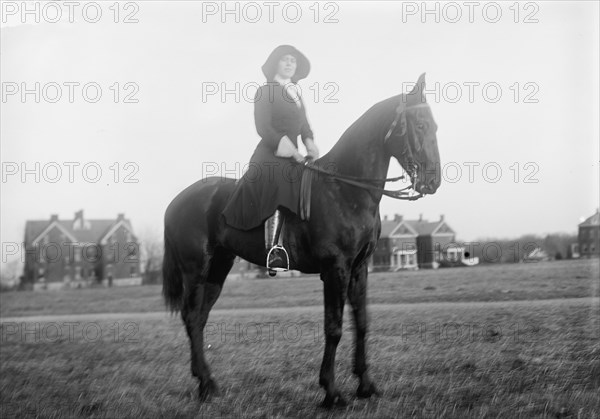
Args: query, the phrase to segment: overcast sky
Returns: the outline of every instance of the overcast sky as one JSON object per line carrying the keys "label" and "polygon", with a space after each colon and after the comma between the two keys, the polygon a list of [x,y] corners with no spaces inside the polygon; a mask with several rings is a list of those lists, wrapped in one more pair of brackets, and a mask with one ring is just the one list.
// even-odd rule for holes
{"label": "overcast sky", "polygon": [[[238,177],[259,140],[254,127],[252,98],[257,86],[265,82],[260,67],[275,46],[293,44],[311,60],[312,72],[300,83],[316,142],[324,155],[345,129],[374,103],[407,90],[423,71],[427,73],[429,103],[439,128],[438,139],[444,178],[438,193],[415,202],[400,202],[383,197],[380,213],[437,219],[442,213],[461,241],[490,237],[512,238],[526,233],[574,232],[581,218],[592,215],[599,203],[599,133],[598,2],[476,3],[471,9],[464,3],[428,3],[429,13],[424,13],[421,2],[373,2],[277,3],[229,3],[230,13],[225,15],[220,2],[156,2],[102,3],[100,16],[95,4],[83,2],[73,10],[60,1],[51,6],[30,2],[31,14],[24,14],[20,2],[2,3],[1,56],[2,101],[0,126],[2,159],[1,242],[21,242],[27,219],[49,219],[51,213],[68,220],[81,208],[88,218],[114,218],[123,211],[139,234],[151,231],[162,235],[163,214],[170,201],[181,190],[218,167]],[[398,163],[392,164],[389,175],[399,174]],[[23,88],[39,92],[38,104],[34,92],[22,96]],[[23,180],[23,167],[30,171]]]}

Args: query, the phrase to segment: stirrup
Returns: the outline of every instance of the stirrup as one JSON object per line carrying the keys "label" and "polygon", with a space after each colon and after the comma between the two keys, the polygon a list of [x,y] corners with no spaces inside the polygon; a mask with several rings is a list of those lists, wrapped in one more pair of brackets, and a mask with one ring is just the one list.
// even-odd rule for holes
{"label": "stirrup", "polygon": [[[279,245],[274,245],[269,251],[267,255],[266,266],[269,272],[269,275],[274,276],[276,272],[284,272],[288,270],[289,270],[289,256],[286,250],[283,246]],[[287,266],[286,268],[280,267],[270,267],[269,264],[270,257],[272,253],[275,250],[282,250],[285,256],[285,263]]]}

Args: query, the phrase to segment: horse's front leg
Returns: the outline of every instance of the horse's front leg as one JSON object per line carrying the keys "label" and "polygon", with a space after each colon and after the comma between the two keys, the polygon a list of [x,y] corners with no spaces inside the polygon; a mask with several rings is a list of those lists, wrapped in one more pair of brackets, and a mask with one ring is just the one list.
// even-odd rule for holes
{"label": "horse's front leg", "polygon": [[367,321],[366,304],[367,286],[368,266],[366,262],[353,270],[348,290],[348,297],[352,307],[355,325],[355,341],[354,374],[359,378],[359,385],[356,393],[358,397],[367,398],[373,395],[378,395],[379,393],[370,378],[367,371],[366,354],[366,345]]}
{"label": "horse's front leg", "polygon": [[335,384],[335,359],[337,347],[342,335],[342,327],[344,303],[346,298],[349,279],[349,269],[334,265],[326,267],[321,269],[321,276],[324,286],[324,310],[325,350],[320,372],[320,385],[325,389],[326,393],[322,406],[328,408],[336,406],[345,406],[346,403]]}

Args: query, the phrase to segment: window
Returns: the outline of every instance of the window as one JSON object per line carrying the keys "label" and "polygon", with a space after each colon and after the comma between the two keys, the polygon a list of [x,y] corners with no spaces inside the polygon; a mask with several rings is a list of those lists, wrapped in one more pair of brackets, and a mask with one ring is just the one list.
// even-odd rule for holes
{"label": "window", "polygon": [[132,257],[136,255],[137,254],[137,250],[135,245],[133,244],[129,244],[127,245],[128,251],[128,256]]}

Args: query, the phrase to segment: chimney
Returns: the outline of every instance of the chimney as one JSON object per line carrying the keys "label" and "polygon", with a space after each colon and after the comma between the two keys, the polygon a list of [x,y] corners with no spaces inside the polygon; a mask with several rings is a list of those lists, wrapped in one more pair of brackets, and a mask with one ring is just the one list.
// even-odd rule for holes
{"label": "chimney", "polygon": [[84,228],[83,210],[78,210],[80,211],[75,212],[74,217],[72,228],[75,230],[80,230]]}
{"label": "chimney", "polygon": [[440,222],[443,222],[444,220],[444,214],[441,214],[440,217]]}
{"label": "chimney", "polygon": [[419,222],[422,222],[423,220],[423,215],[421,212],[419,215]]}
{"label": "chimney", "polygon": [[403,221],[403,216],[399,214],[395,214],[394,219],[394,221],[399,223]]}
{"label": "chimney", "polygon": [[58,215],[56,214],[52,214],[50,220],[51,222],[58,221]]}
{"label": "chimney", "polygon": [[117,217],[117,221],[121,221],[124,220],[124,213],[119,213]]}

